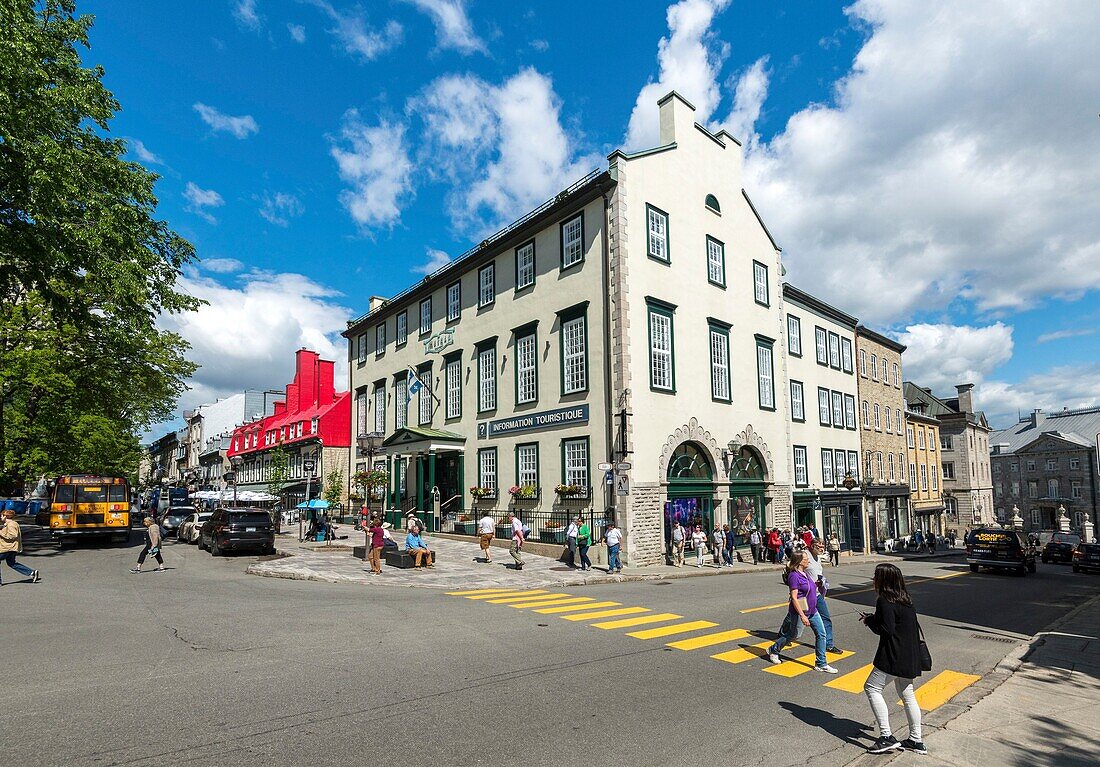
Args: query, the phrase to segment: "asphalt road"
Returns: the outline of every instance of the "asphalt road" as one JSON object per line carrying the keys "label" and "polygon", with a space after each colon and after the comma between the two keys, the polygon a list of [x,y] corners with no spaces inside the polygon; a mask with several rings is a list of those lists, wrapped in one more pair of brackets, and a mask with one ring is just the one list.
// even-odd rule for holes
{"label": "asphalt road", "polygon": [[[360,587],[253,577],[242,572],[253,557],[215,558],[188,545],[165,545],[167,572],[130,575],[137,546],[35,547],[36,532],[30,527],[25,562],[42,570],[41,584],[17,583],[6,569],[0,596],[0,645],[4,672],[0,760],[11,765],[423,765],[697,765],[701,764],[840,765],[856,757],[875,734],[864,696],[823,686],[833,678],[812,671],[787,678],[764,671],[768,664],[753,655],[736,664],[709,657],[770,639],[782,618],[784,591],[775,572],[554,590],[592,598],[684,617],[654,625],[706,620],[718,625],[675,636],[643,639],[627,635],[653,626],[599,629],[588,622],[419,589]],[[1041,566],[1034,577],[973,573],[957,558],[904,563],[937,669],[984,677],[1015,645],[1100,591],[1100,577],[1071,574],[1067,566]],[[875,602],[868,588],[873,565],[856,563],[830,571],[837,644],[854,654],[835,663],[843,675],[872,662],[876,640],[855,618]],[[756,635],[715,647],[687,651],[666,646],[669,642],[738,627]],[[785,656],[796,659],[808,651],[798,647]]]}

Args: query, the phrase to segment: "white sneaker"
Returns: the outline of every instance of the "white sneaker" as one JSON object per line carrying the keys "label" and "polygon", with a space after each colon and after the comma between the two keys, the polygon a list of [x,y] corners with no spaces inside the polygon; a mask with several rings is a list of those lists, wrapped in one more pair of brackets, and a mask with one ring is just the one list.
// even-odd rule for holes
{"label": "white sneaker", "polygon": [[778,665],[782,662],[778,654],[772,653],[768,653],[767,658],[770,663],[774,665]]}
{"label": "white sneaker", "polygon": [[815,670],[821,672],[829,674],[837,674],[839,671],[830,665],[827,664],[822,666],[814,666]]}

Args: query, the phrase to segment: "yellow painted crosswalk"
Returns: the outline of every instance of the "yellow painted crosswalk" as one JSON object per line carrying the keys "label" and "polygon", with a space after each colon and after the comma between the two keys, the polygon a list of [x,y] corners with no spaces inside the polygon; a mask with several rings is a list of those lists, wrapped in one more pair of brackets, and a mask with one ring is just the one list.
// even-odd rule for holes
{"label": "yellow painted crosswalk", "polygon": [[[795,657],[785,654],[783,662],[774,665],[767,663],[766,654],[772,642],[769,632],[760,633],[742,628],[723,628],[715,621],[690,619],[679,614],[655,611],[650,608],[544,589],[485,588],[454,591],[446,594],[494,606],[505,606],[579,623],[610,632],[622,631],[625,636],[644,641],[659,640],[680,635],[689,635],[663,643],[664,647],[689,652],[710,647],[720,651],[706,654],[708,658],[729,665],[759,670],[778,678],[795,679],[813,670],[816,656],[811,647],[798,643],[788,645],[787,652],[797,648],[807,650]],[[917,702],[924,711],[931,711],[946,703],[981,677],[945,669],[916,689]],[[860,694],[874,666],[866,664],[854,669],[842,668],[856,653],[848,651],[826,654],[828,663],[837,664],[841,673],[823,682],[822,686],[841,693]],[[774,609],[774,605],[740,611],[746,613]]]}

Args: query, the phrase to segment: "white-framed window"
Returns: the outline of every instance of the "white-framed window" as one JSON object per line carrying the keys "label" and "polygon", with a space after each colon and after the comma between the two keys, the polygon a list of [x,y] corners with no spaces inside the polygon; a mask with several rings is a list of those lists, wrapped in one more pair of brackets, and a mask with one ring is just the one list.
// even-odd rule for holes
{"label": "white-framed window", "polygon": [[498,477],[497,448],[483,448],[478,451],[478,486],[482,488],[496,489],[498,484]]}
{"label": "white-framed window", "polygon": [[395,428],[399,429],[407,427],[408,398],[407,381],[406,376],[400,376],[395,383],[395,390],[394,394],[395,404]]}
{"label": "white-framed window", "polygon": [[788,341],[788,350],[791,355],[802,356],[800,317],[787,314],[787,319]]}
{"label": "white-framed window", "polygon": [[757,340],[758,388],[759,406],[763,409],[775,409],[773,350],[771,343]]}
{"label": "white-framed window", "polygon": [[843,396],[841,392],[831,391],[832,409],[832,426],[842,428],[844,424]]}
{"label": "white-framed window", "polygon": [[561,322],[562,356],[562,394],[570,394],[587,390],[586,315],[582,314]]}
{"label": "white-framed window", "polygon": [[861,376],[866,377],[867,375],[867,354],[866,350],[862,349],[859,352],[859,370]]}
{"label": "white-framed window", "polygon": [[446,318],[448,322],[454,321],[460,319],[461,309],[461,282],[455,282],[448,286],[447,291],[447,313]]}
{"label": "white-framed window", "polygon": [[770,305],[769,290],[768,269],[766,265],[755,260],[753,264],[754,288],[754,300],[761,305],[766,306]]}
{"label": "white-framed window", "polygon": [[860,478],[859,463],[859,456],[857,451],[847,451],[847,470],[858,483]]}
{"label": "white-framed window", "polygon": [[818,364],[824,365],[828,365],[827,334],[824,328],[819,327],[815,327],[816,360]]}
{"label": "white-framed window", "polygon": [[516,445],[517,484],[521,486],[538,486],[538,443]]}
{"label": "white-framed window", "polygon": [[1036,509],[1032,509],[1030,512],[1031,522],[1032,529],[1041,527],[1041,517],[1040,510]]}
{"label": "white-framed window", "polygon": [[920,488],[923,492],[928,490],[928,479],[927,464],[922,463],[919,465],[920,483]]}
{"label": "white-framed window", "polygon": [[844,396],[844,419],[845,427],[852,430],[856,429],[855,396],[846,394]]}
{"label": "white-framed window", "polygon": [[951,480],[955,479],[955,466],[953,462],[943,462],[942,467],[942,475],[944,480]]}
{"label": "white-framed window", "polygon": [[795,484],[800,487],[804,487],[808,485],[808,463],[807,448],[803,446],[794,445],[793,450]]}
{"label": "white-framed window", "polygon": [[492,410],[496,408],[496,352],[493,346],[481,347],[478,353],[478,408],[479,412]]}
{"label": "white-framed window", "polygon": [[724,401],[731,401],[730,386],[729,343],[728,333],[721,329],[713,327],[710,330],[710,348],[712,399]]}
{"label": "white-framed window", "polygon": [[916,490],[918,486],[917,484],[916,463],[910,462],[908,466],[909,468],[908,475],[909,473],[909,485],[912,490]]}
{"label": "white-framed window", "polygon": [[837,369],[841,369],[840,347],[840,338],[838,334],[829,332],[828,337],[828,354],[830,367]]}
{"label": "white-framed window", "polygon": [[919,449],[923,450],[926,449],[925,432],[925,428],[919,428],[917,431],[918,443]]}
{"label": "white-framed window", "polygon": [[902,410],[898,407],[895,411],[895,431],[898,435],[902,433]]}
{"label": "white-framed window", "polygon": [[833,455],[832,450],[824,447],[821,451],[822,473],[822,483],[824,487],[833,487],[835,483],[833,471]]}
{"label": "white-framed window", "polygon": [[863,400],[861,404],[861,410],[862,424],[865,429],[870,429],[870,412],[869,403],[867,400]]}
{"label": "white-framed window", "polygon": [[884,414],[885,431],[889,434],[892,430],[893,423],[892,416],[892,410],[889,406],[885,406],[883,416]]}
{"label": "white-framed window", "polygon": [[878,358],[876,354],[872,353],[870,356],[870,360],[871,378],[876,381],[878,380],[878,365],[877,367]]}
{"label": "white-framed window", "polygon": [[874,429],[877,431],[881,431],[881,416],[880,405],[877,403],[873,403],[873,415]]}
{"label": "white-framed window", "polygon": [[446,361],[445,369],[446,401],[446,419],[461,418],[462,406],[462,359],[457,356]]}
{"label": "white-framed window", "polygon": [[668,236],[668,214],[652,205],[646,204],[647,216],[647,253],[651,258],[668,263],[670,259]]}
{"label": "white-framed window", "polygon": [[725,287],[725,267],[724,244],[712,237],[707,236],[706,240],[707,246],[707,259],[708,281],[713,284],[723,287]]}
{"label": "white-framed window", "polygon": [[422,335],[430,334],[432,321],[432,301],[430,296],[419,303],[419,333]]}
{"label": "white-framed window", "polygon": [[375,347],[376,356],[380,356],[385,352],[386,342],[386,326],[384,322],[376,326],[376,349]]}
{"label": "white-framed window", "polygon": [[516,404],[523,404],[537,401],[537,352],[536,335],[533,331],[517,337],[515,354],[516,360]]}
{"label": "white-framed window", "polygon": [[589,443],[587,438],[563,440],[563,448],[564,460],[563,464],[564,484],[585,488],[589,487],[589,465],[588,461]]}
{"label": "white-framed window", "polygon": [[396,325],[396,330],[395,345],[401,346],[407,343],[408,329],[408,318],[407,311],[402,311],[397,315],[395,323]]}
{"label": "white-framed window", "polygon": [[938,490],[939,486],[937,465],[933,464],[930,466],[931,478],[931,489],[934,491]]}
{"label": "white-framed window", "polygon": [[834,450],[834,474],[835,480],[838,485],[842,483],[847,473],[846,454],[845,450]]}
{"label": "white-framed window", "polygon": [[841,367],[844,373],[853,373],[852,341],[846,337],[841,339]]}
{"label": "white-framed window", "polygon": [[374,401],[374,431],[380,433],[386,432],[386,390],[384,386],[376,385],[373,393]]}
{"label": "white-framed window", "polygon": [[901,383],[900,380],[900,368],[898,363],[892,363],[893,379],[893,385],[900,388]]}
{"label": "white-framed window", "polygon": [[675,386],[673,348],[673,319],[670,313],[649,307],[650,376],[651,387],[658,390],[674,391]]}
{"label": "white-framed window", "polygon": [[906,427],[906,432],[907,444],[908,448],[913,449],[915,448],[914,437],[914,429],[911,425]]}
{"label": "white-framed window", "polygon": [[1049,498],[1059,498],[1059,479],[1048,479],[1047,496]]}
{"label": "white-framed window", "polygon": [[1027,463],[1027,471],[1031,472],[1035,471],[1035,469],[1036,465],[1034,460],[1028,460]]}
{"label": "white-framed window", "polygon": [[366,334],[359,334],[357,337],[357,363],[365,363],[367,356],[367,338]]}
{"label": "white-framed window", "polygon": [[1046,471],[1053,471],[1057,470],[1058,466],[1058,460],[1055,458],[1050,458],[1046,460]]}
{"label": "white-framed window", "polygon": [[357,435],[365,433],[367,429],[367,413],[368,401],[366,391],[356,393],[355,403],[356,401],[356,411],[355,434]]}
{"label": "white-framed window", "polygon": [[1069,466],[1071,470],[1080,470],[1080,458],[1069,458]]}
{"label": "white-framed window", "polygon": [[583,246],[583,214],[579,214],[571,219],[561,224],[561,268],[566,269],[582,261],[584,257]]}
{"label": "white-framed window", "polygon": [[891,483],[895,481],[895,466],[894,455],[891,453],[887,454],[887,459],[888,479]]}
{"label": "white-framed window", "polygon": [[492,304],[495,300],[495,263],[489,263],[481,268],[478,273],[478,307],[481,308]]}
{"label": "white-framed window", "polygon": [[520,290],[534,284],[536,279],[535,262],[535,241],[531,240],[515,249],[516,273],[516,289]]}
{"label": "white-framed window", "polygon": [[1082,498],[1082,486],[1080,481],[1074,480],[1071,483],[1071,497],[1077,499]]}
{"label": "white-framed window", "polygon": [[827,426],[831,425],[831,408],[829,390],[819,387],[818,390],[819,416],[819,421],[820,425]]}
{"label": "white-framed window", "polygon": [[889,385],[890,381],[889,376],[889,368],[887,359],[883,358],[882,361],[882,381],[885,385]]}
{"label": "white-framed window", "polygon": [[1034,499],[1038,498],[1038,481],[1030,480],[1029,479],[1028,483],[1028,494],[1030,498]]}
{"label": "white-framed window", "polygon": [[803,383],[795,380],[791,380],[790,385],[791,407],[792,419],[800,422],[805,420],[805,415],[804,390]]}
{"label": "white-framed window", "polygon": [[426,369],[418,373],[418,377],[424,386],[418,391],[419,402],[419,425],[430,425],[432,417],[432,405],[433,399],[431,391],[433,382],[431,370]]}

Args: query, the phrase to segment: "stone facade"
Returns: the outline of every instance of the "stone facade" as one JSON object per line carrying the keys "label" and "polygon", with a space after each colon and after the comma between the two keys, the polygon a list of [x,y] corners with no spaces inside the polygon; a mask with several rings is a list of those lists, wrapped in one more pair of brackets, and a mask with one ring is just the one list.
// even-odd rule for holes
{"label": "stone facade", "polygon": [[939,447],[939,421],[926,413],[922,402],[907,403],[905,413],[908,467],[910,490],[910,505],[915,529],[942,534],[946,532],[945,508],[940,480]]}

